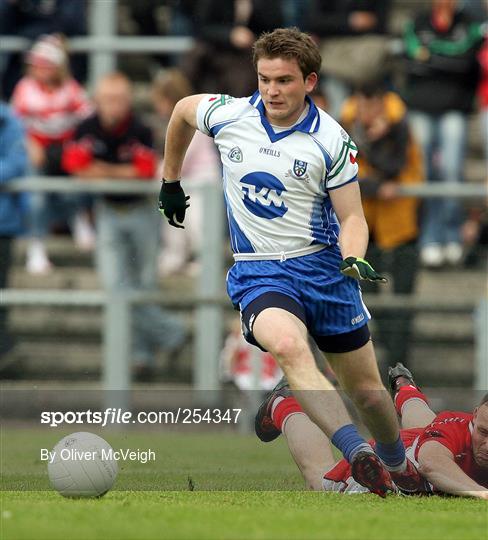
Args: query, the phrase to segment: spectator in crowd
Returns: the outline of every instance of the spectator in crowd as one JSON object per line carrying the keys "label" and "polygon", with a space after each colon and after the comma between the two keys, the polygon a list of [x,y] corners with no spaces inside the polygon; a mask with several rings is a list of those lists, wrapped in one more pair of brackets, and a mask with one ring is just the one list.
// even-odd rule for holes
{"label": "spectator in crowd", "polygon": [[277,0],[231,0],[224,2],[220,0],[200,0],[195,7],[196,35],[199,41],[195,49],[188,55],[183,67],[193,86],[197,92],[213,92],[217,91],[237,97],[250,95],[255,91],[256,79],[251,57],[252,46],[257,36],[263,32],[272,30],[283,25],[283,20],[281,2]]}
{"label": "spectator in crowd", "polygon": [[[432,0],[430,10],[419,13],[408,25],[405,34],[406,62],[406,77],[405,98],[410,111],[410,120],[415,137],[422,146],[428,180],[449,183],[458,183],[462,181],[467,135],[467,115],[472,110],[478,79],[477,53],[481,43],[481,25],[472,21],[459,7],[457,0]],[[421,237],[421,260],[427,267],[440,267],[446,263],[455,265],[461,261],[463,253],[460,235],[460,227],[462,219],[462,209],[459,201],[453,198],[440,199],[429,199],[425,200]]]}
{"label": "spectator in crowd", "polygon": [[488,12],[488,7],[486,4],[486,0],[462,0],[463,9],[471,16],[471,18],[477,21],[482,22],[486,21],[486,19]]}
{"label": "spectator in crowd", "polygon": [[[475,267],[481,264],[486,268],[488,251],[488,211],[486,205],[486,201],[479,201],[482,203],[468,209],[467,218],[462,227],[461,234],[466,253],[464,263],[467,267]],[[486,177],[484,181],[488,182],[488,24],[486,20],[488,17],[488,0],[484,0],[483,5],[485,9],[479,9],[479,2],[470,1],[466,7],[471,7],[470,11],[473,16],[477,16],[480,21],[485,21],[484,28],[484,42],[478,56],[481,69],[481,78],[478,89],[478,96],[480,112],[481,127],[484,145],[485,173]]]}
{"label": "spectator in crowd", "polygon": [[[192,210],[185,223],[185,229],[177,231],[169,231],[167,225],[163,223],[163,249],[160,256],[159,269],[163,276],[193,269],[197,263],[192,261],[197,258],[201,247],[204,212],[203,203],[203,190],[205,185],[218,182],[221,177],[220,162],[213,143],[212,139],[196,131],[183,164],[182,176],[189,181],[190,188],[195,185],[198,189],[191,193],[191,202]],[[167,71],[155,79],[152,90],[152,96],[154,107],[160,119],[167,123],[176,104],[179,100],[194,93],[190,83],[179,69],[174,68]]]}
{"label": "spectator in crowd", "polygon": [[[167,35],[170,36],[194,36],[194,24],[193,15],[195,4],[194,0],[161,0],[157,2],[153,0],[124,0],[123,4],[127,4],[131,18],[135,21],[137,28],[136,35],[153,36]],[[179,54],[170,55],[158,53],[155,53],[150,55],[154,61],[150,68],[150,72],[154,69],[157,71],[161,66],[174,65],[179,64]],[[160,10],[164,10],[164,17],[158,17]]]}
{"label": "spectator in crowd", "polygon": [[[226,338],[221,354],[221,376],[224,381],[233,382],[241,391],[262,390],[269,392],[274,388],[281,378],[283,374],[278,364],[274,358],[270,353],[264,352],[253,346],[246,341],[242,334],[240,319],[237,317],[232,322],[230,330]],[[259,363],[259,369],[256,371],[253,365],[253,360]]]}
{"label": "spectator in crowd", "polygon": [[468,211],[468,216],[462,227],[462,236],[466,252],[464,263],[465,267],[481,267],[488,271],[488,211],[486,201],[481,201],[480,205],[471,207]]}
{"label": "spectator in crowd", "polygon": [[[484,33],[485,35],[483,44],[478,57],[481,68],[481,78],[478,90],[479,103],[481,114],[481,123],[484,140],[484,156],[488,163],[488,21],[484,26]],[[485,0],[485,17],[488,18],[488,0]],[[487,177],[488,175],[488,167],[487,169]]]}
{"label": "spectator in crowd", "polygon": [[[0,186],[13,179],[27,174],[28,168],[28,159],[26,147],[24,130],[20,120],[15,117],[10,107],[5,102],[0,102]],[[0,290],[6,287],[8,275],[11,264],[11,251],[13,239],[23,231],[23,213],[22,194],[4,193],[0,192]],[[7,329],[7,309],[3,306],[0,310],[0,357],[10,350],[13,343]]]}
{"label": "spectator in crowd", "polygon": [[322,37],[342,35],[344,36],[359,35],[370,32],[381,33],[385,33],[389,5],[390,1],[354,0],[309,0],[310,6],[309,17],[308,21],[309,29]]}
{"label": "spectator in crowd", "polygon": [[[41,35],[59,33],[67,36],[86,35],[86,18],[87,4],[86,0],[0,0],[0,35],[14,35],[36,41]],[[4,98],[9,99],[16,84],[22,75],[21,70],[22,63],[18,54],[0,53],[0,77],[2,84]],[[86,55],[80,55],[72,59],[72,68],[76,78],[80,81],[84,80],[86,69]]]}
{"label": "spectator in crowd", "polygon": [[[95,95],[96,113],[78,125],[73,141],[65,145],[62,162],[66,171],[89,180],[102,178],[153,181],[157,168],[157,156],[153,149],[153,141],[151,132],[132,111],[132,87],[127,77],[120,73],[113,73],[105,76],[98,82]],[[99,274],[106,289],[115,293],[129,289],[153,291],[157,289],[157,258],[159,243],[159,226],[158,213],[154,212],[152,199],[139,195],[104,195],[96,204],[97,243],[97,263]],[[133,350],[136,376],[141,379],[150,378],[154,371],[155,353],[159,348],[172,354],[184,344],[185,330],[180,321],[155,304],[145,304],[133,307]]]}
{"label": "spectator in crowd", "polygon": [[167,8],[168,12],[167,31],[167,35],[192,36],[194,31],[193,22],[193,13],[195,6],[194,0],[164,0],[157,2],[153,0],[125,0],[128,6],[133,19],[137,22],[139,29],[139,33],[146,36],[161,35],[160,27],[158,24],[157,10],[162,7]]}
{"label": "spectator in crowd", "polygon": [[[61,175],[60,162],[63,144],[73,135],[76,125],[91,113],[92,107],[84,90],[71,75],[68,66],[68,56],[62,40],[58,35],[44,36],[36,42],[26,56],[27,73],[16,85],[12,99],[12,106],[26,126],[28,137],[27,145],[32,166],[39,174]],[[34,274],[42,274],[48,272],[52,266],[46,252],[44,241],[49,231],[50,222],[61,211],[72,218],[72,227],[76,243],[81,249],[91,249],[94,239],[87,208],[88,203],[79,195],[36,193],[31,196],[31,221],[30,232],[31,240],[27,254],[27,270]]]}
{"label": "spectator in crowd", "polygon": [[308,17],[306,21],[306,30],[315,35],[322,45],[322,74],[327,95],[330,101],[330,114],[338,119],[343,102],[350,94],[354,86],[380,76],[387,65],[386,24],[389,11],[390,0],[309,0]]}
{"label": "spectator in crowd", "polygon": [[[424,178],[422,157],[420,149],[411,136],[407,122],[405,105],[397,94],[387,91],[382,83],[371,83],[361,87],[344,105],[341,123],[354,139],[359,149],[359,171],[364,210],[370,233],[370,240],[367,257],[372,264],[386,270],[392,276],[394,292],[400,294],[413,294],[418,265],[417,240],[418,235],[417,218],[418,201],[411,197],[401,197],[398,192],[399,186],[420,183]],[[375,310],[375,318],[378,339],[386,349],[388,365],[394,366],[397,362],[408,363],[412,316],[411,312],[395,308],[387,311]],[[366,292],[379,292],[375,283],[364,283],[361,288]]]}

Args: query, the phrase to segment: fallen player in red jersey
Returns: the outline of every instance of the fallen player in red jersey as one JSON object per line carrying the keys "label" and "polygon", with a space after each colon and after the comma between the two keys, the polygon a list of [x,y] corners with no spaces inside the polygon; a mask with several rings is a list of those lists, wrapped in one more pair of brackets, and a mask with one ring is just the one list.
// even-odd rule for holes
{"label": "fallen player in red jersey", "polygon": [[[472,413],[453,411],[444,411],[436,415],[430,408],[427,398],[416,385],[410,372],[399,363],[396,368],[390,369],[390,383],[396,409],[401,419],[401,437],[405,445],[408,459],[418,467],[426,483],[416,487],[409,492],[402,488],[404,494],[427,494],[440,493],[488,499],[488,395],[487,393]],[[350,464],[344,459],[335,462],[330,442],[314,423],[307,417],[283,381],[269,396],[256,416],[256,434],[267,443],[283,432],[291,453],[310,489],[344,493],[367,493],[368,489],[357,483],[352,476]]]}

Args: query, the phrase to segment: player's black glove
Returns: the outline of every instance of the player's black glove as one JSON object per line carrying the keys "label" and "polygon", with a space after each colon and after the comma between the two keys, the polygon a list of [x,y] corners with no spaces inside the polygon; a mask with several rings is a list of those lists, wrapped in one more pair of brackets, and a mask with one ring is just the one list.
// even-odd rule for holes
{"label": "player's black glove", "polygon": [[376,272],[368,262],[363,259],[350,256],[343,260],[340,266],[341,273],[354,279],[386,283],[387,279]]}
{"label": "player's black glove", "polygon": [[180,184],[180,181],[172,182],[166,182],[163,178],[163,181],[159,196],[159,210],[167,219],[169,224],[178,228],[185,228],[182,224],[185,217],[186,209],[190,206],[189,202],[190,196],[186,196],[184,191]]}

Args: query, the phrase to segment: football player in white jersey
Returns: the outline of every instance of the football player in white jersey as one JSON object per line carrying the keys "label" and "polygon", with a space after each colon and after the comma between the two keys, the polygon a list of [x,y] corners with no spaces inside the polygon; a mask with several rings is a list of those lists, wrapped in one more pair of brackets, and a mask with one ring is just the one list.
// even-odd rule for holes
{"label": "football player in white jersey", "polygon": [[[381,496],[396,489],[393,482],[412,490],[421,480],[413,464],[407,460],[393,403],[381,381],[367,324],[370,316],[361,298],[358,280],[386,281],[363,258],[368,244],[368,229],[363,213],[357,178],[356,147],[347,134],[329,115],[318,109],[308,95],[317,84],[321,61],[317,46],[309,36],[292,27],[263,34],[255,43],[253,54],[258,77],[258,91],[251,97],[235,99],[224,95],[193,95],[178,101],[169,123],[166,137],[163,176],[159,207],[172,226],[181,227],[189,204],[180,183],[181,166],[195,128],[213,137],[220,154],[223,167],[223,185],[235,262],[228,274],[227,289],[234,306],[240,310],[246,339],[271,353],[279,362],[295,395],[303,409],[351,463],[353,476],[359,483]],[[349,394],[376,442],[375,451],[359,434],[338,394],[317,368],[308,341],[309,334],[325,354],[343,389]]]}

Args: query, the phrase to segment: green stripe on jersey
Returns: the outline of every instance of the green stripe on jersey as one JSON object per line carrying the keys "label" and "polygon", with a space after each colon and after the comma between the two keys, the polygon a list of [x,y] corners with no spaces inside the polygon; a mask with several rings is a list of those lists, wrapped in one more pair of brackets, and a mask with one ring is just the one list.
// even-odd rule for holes
{"label": "green stripe on jersey", "polygon": [[206,113],[204,117],[204,121],[203,122],[206,129],[210,131],[209,123],[211,115],[220,107],[225,105],[232,100],[231,96],[227,95],[221,95],[220,98],[215,101],[209,108]]}
{"label": "green stripe on jersey", "polygon": [[328,176],[328,180],[332,179],[338,175],[342,170],[344,168],[347,161],[348,154],[348,150],[357,151],[357,148],[349,137],[348,141],[344,141],[340,152],[335,164],[332,168],[330,173]]}

